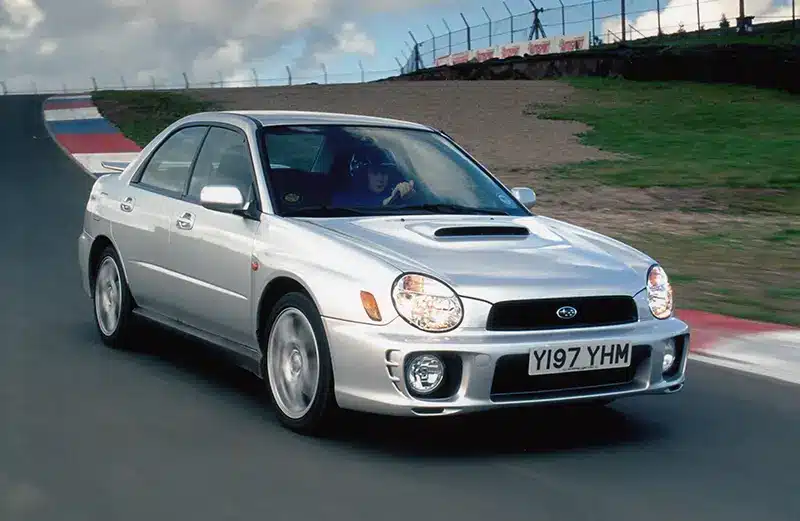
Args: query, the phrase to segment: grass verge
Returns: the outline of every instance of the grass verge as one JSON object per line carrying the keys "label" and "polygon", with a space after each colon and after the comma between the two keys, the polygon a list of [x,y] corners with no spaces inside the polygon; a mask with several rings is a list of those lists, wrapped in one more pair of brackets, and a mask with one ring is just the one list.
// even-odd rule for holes
{"label": "grass verge", "polygon": [[[800,128],[794,123],[800,119],[800,99],[778,91],[738,86],[668,82],[638,82],[601,78],[579,78],[563,80],[577,88],[578,96],[563,106],[532,107],[539,118],[581,121],[591,128],[579,137],[582,143],[619,155],[619,160],[562,165],[548,172],[567,186],[600,186],[605,196],[614,195],[605,206],[616,210],[620,223],[609,234],[645,251],[663,263],[673,275],[681,306],[761,320],[800,325],[800,147]],[[646,194],[655,201],[651,207],[632,208],[630,201]]]}
{"label": "grass verge", "polygon": [[93,100],[101,115],[116,125],[129,138],[142,147],[166,127],[178,119],[192,113],[215,109],[214,103],[197,99],[184,93],[164,91],[98,91],[93,94]]}
{"label": "grass verge", "polygon": [[566,166],[559,169],[572,177],[583,176],[615,186],[723,189],[740,189],[740,196],[752,198],[750,208],[755,211],[772,210],[800,214],[800,128],[795,123],[800,120],[800,98],[777,91],[738,86],[700,84],[677,82],[639,82],[602,78],[575,78],[567,81],[582,94],[574,103],[558,107],[542,107],[537,116],[545,119],[582,121],[592,128],[581,137],[584,144],[620,154],[625,159]]}

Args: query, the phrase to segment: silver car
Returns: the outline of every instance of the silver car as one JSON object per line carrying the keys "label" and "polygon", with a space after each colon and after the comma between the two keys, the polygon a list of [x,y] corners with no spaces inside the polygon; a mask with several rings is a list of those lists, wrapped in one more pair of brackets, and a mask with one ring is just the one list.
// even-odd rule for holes
{"label": "silver car", "polygon": [[530,188],[507,188],[442,131],[411,122],[353,115],[286,111],[198,112],[166,127],[130,164],[106,164],[115,172],[98,177],[89,196],[78,252],[83,286],[93,301],[97,330],[107,346],[127,346],[135,315],[194,336],[235,354],[237,362],[264,380],[282,424],[301,433],[321,433],[342,409],[419,417],[449,415],[507,407],[582,402],[603,404],[627,396],[674,393],[683,387],[689,343],[689,326],[673,315],[673,294],[665,270],[652,258],[611,238],[531,212],[536,196]]}

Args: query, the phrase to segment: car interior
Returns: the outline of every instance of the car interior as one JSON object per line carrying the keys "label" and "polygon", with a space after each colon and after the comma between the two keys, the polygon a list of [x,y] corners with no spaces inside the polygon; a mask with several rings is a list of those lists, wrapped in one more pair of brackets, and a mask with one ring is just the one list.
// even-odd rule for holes
{"label": "car interior", "polygon": [[[307,170],[289,168],[284,165],[271,165],[269,176],[270,187],[281,210],[285,211],[312,206],[330,206],[333,195],[337,192],[349,190],[353,187],[366,186],[367,180],[363,175],[351,176],[349,165],[356,145],[344,146],[340,143],[334,147],[326,138],[311,168]],[[391,187],[404,180],[399,171],[391,174],[388,182]]]}

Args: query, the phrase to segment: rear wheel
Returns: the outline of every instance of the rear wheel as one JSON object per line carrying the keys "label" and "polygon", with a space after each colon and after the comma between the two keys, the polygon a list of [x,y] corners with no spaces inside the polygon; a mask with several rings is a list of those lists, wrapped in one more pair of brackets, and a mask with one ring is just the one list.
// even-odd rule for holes
{"label": "rear wheel", "polygon": [[299,433],[317,435],[325,433],[331,425],[338,408],[335,400],[333,374],[328,344],[321,318],[312,300],[302,293],[293,292],[285,295],[276,303],[265,325],[263,338],[265,343],[265,377],[277,415],[283,425]]}
{"label": "rear wheel", "polygon": [[103,343],[110,347],[117,348],[124,347],[129,333],[132,311],[132,301],[127,283],[124,277],[118,255],[112,247],[108,246],[102,253],[94,275],[94,285],[93,298],[95,322]]}

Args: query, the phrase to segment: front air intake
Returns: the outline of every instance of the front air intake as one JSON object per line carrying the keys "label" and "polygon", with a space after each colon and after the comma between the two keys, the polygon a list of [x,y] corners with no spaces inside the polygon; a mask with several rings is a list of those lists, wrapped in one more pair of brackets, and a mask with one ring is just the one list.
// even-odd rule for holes
{"label": "front air intake", "polygon": [[490,236],[528,236],[530,232],[527,228],[516,226],[462,226],[458,227],[447,227],[436,230],[435,237],[460,237],[479,236],[483,237]]}

